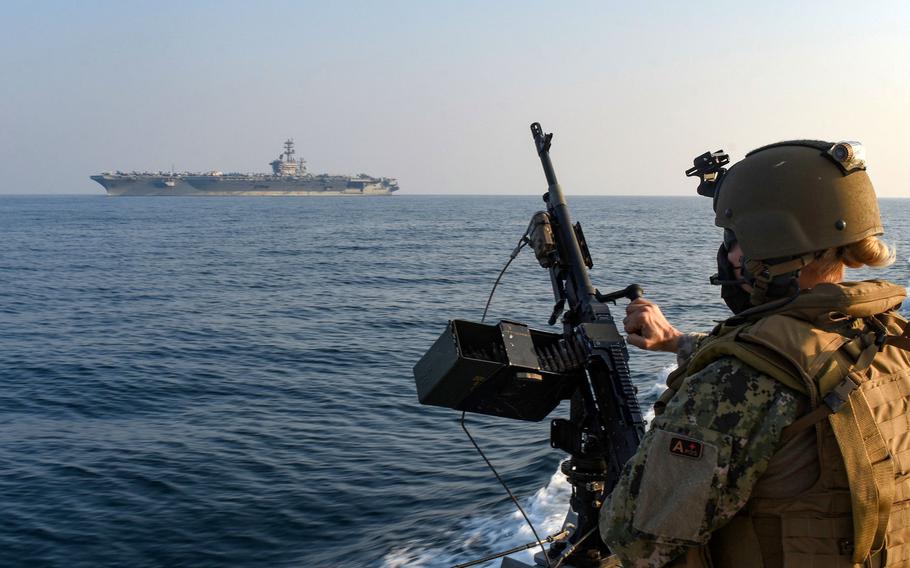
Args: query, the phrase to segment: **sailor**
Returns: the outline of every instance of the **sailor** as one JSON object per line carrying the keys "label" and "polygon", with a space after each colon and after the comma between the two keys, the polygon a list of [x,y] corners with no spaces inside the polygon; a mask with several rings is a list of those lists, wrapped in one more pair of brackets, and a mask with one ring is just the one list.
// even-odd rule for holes
{"label": "sailor", "polygon": [[876,197],[867,173],[861,144],[798,140],[772,144],[753,151],[715,180],[715,223],[725,230],[718,260],[722,296],[735,315],[706,335],[682,334],[665,319],[658,306],[641,298],[630,304],[624,324],[630,343],[642,349],[677,352],[680,367],[668,378],[668,389],[655,406],[656,416],[637,453],[626,464],[618,484],[600,511],[600,535],[626,567],[697,566],[750,568],[786,566],[815,567],[910,566],[910,350],[910,328],[898,310],[906,295],[904,288],[882,280],[844,282],[844,267],[879,267],[894,263],[894,251],[877,238],[883,233]]}

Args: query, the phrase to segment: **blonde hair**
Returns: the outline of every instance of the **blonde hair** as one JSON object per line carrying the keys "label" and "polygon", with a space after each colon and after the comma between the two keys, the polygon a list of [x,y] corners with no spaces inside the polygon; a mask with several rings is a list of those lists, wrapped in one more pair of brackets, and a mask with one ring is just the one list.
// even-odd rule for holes
{"label": "blonde hair", "polygon": [[840,281],[843,277],[844,267],[855,268],[860,268],[864,266],[875,267],[885,267],[894,263],[896,259],[896,252],[895,247],[888,245],[875,236],[871,236],[845,246],[832,248],[822,251],[817,258],[803,269],[816,275],[822,280],[829,281]]}

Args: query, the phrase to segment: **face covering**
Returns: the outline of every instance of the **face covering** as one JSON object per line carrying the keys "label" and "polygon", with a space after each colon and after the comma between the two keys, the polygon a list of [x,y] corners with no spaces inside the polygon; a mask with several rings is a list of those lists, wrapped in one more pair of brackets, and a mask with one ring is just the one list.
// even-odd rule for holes
{"label": "face covering", "polygon": [[734,314],[738,314],[754,306],[750,303],[750,293],[742,289],[742,285],[745,281],[741,278],[737,278],[734,265],[728,260],[728,249],[726,244],[721,244],[717,254],[717,259],[718,273],[711,278],[711,283],[717,285],[721,285],[721,297],[726,304]]}

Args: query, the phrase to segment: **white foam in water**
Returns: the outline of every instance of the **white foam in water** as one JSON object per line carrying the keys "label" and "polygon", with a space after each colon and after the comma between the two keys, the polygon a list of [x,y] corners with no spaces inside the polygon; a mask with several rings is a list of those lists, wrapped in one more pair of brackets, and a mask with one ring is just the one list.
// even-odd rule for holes
{"label": "white foam in water", "polygon": [[[468,561],[488,553],[470,554],[466,550],[500,551],[533,541],[534,537],[520,513],[513,508],[511,512],[501,517],[469,518],[453,538],[456,547],[427,548],[415,543],[390,551],[383,559],[382,568],[442,568]],[[557,533],[562,526],[571,496],[571,487],[563,474],[557,469],[545,487],[538,490],[534,496],[525,500],[522,505],[541,538]],[[666,389],[666,378],[677,366],[671,365],[659,370],[657,381],[640,390],[639,399],[654,400]],[[517,560],[532,563],[534,554],[541,549],[535,548],[512,555]],[[502,561],[498,559],[479,566],[483,568],[496,568]],[[649,423],[654,417],[653,407],[646,411],[645,418]]]}
{"label": "white foam in water", "polygon": [[[655,400],[667,389],[666,381],[669,374],[678,367],[674,364],[662,368],[658,373],[658,380],[643,390],[640,388],[638,398],[640,400]],[[644,418],[649,428],[655,416],[652,402],[645,411]]]}
{"label": "white foam in water", "polygon": [[403,548],[394,550],[385,555],[382,566],[384,568],[422,568],[431,565],[427,563],[435,559],[439,562],[444,562],[450,566],[455,562],[447,562],[443,559],[436,556],[431,552],[414,551],[411,547],[405,547]]}
{"label": "white foam in water", "polygon": [[[530,529],[518,510],[514,510],[500,517],[472,518],[467,520],[459,533],[458,541],[458,551],[440,548],[420,549],[419,545],[408,546],[391,551],[383,559],[383,568],[440,568],[471,560],[490,552],[471,555],[464,550],[500,551],[530,542],[534,540]],[[544,538],[559,531],[568,510],[571,488],[564,475],[557,469],[545,487],[538,490],[534,496],[525,500],[522,505],[540,537]],[[517,559],[532,563],[533,554],[541,549],[537,548],[512,555]],[[499,567],[500,559],[479,566],[486,568]]]}

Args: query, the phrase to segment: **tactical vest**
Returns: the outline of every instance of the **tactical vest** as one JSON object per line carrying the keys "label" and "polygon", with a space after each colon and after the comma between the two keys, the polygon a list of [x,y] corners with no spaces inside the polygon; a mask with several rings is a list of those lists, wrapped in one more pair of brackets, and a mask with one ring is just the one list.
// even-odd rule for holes
{"label": "tactical vest", "polygon": [[689,554],[688,564],[756,568],[777,566],[806,568],[871,566],[910,567],[910,344],[910,326],[895,310],[906,297],[904,288],[882,281],[818,285],[789,303],[753,319],[733,319],[715,329],[681,372],[670,378],[671,389],[718,358],[730,355],[806,396],[806,412],[784,431],[777,450],[742,511],[727,525],[713,534],[708,546]]}

